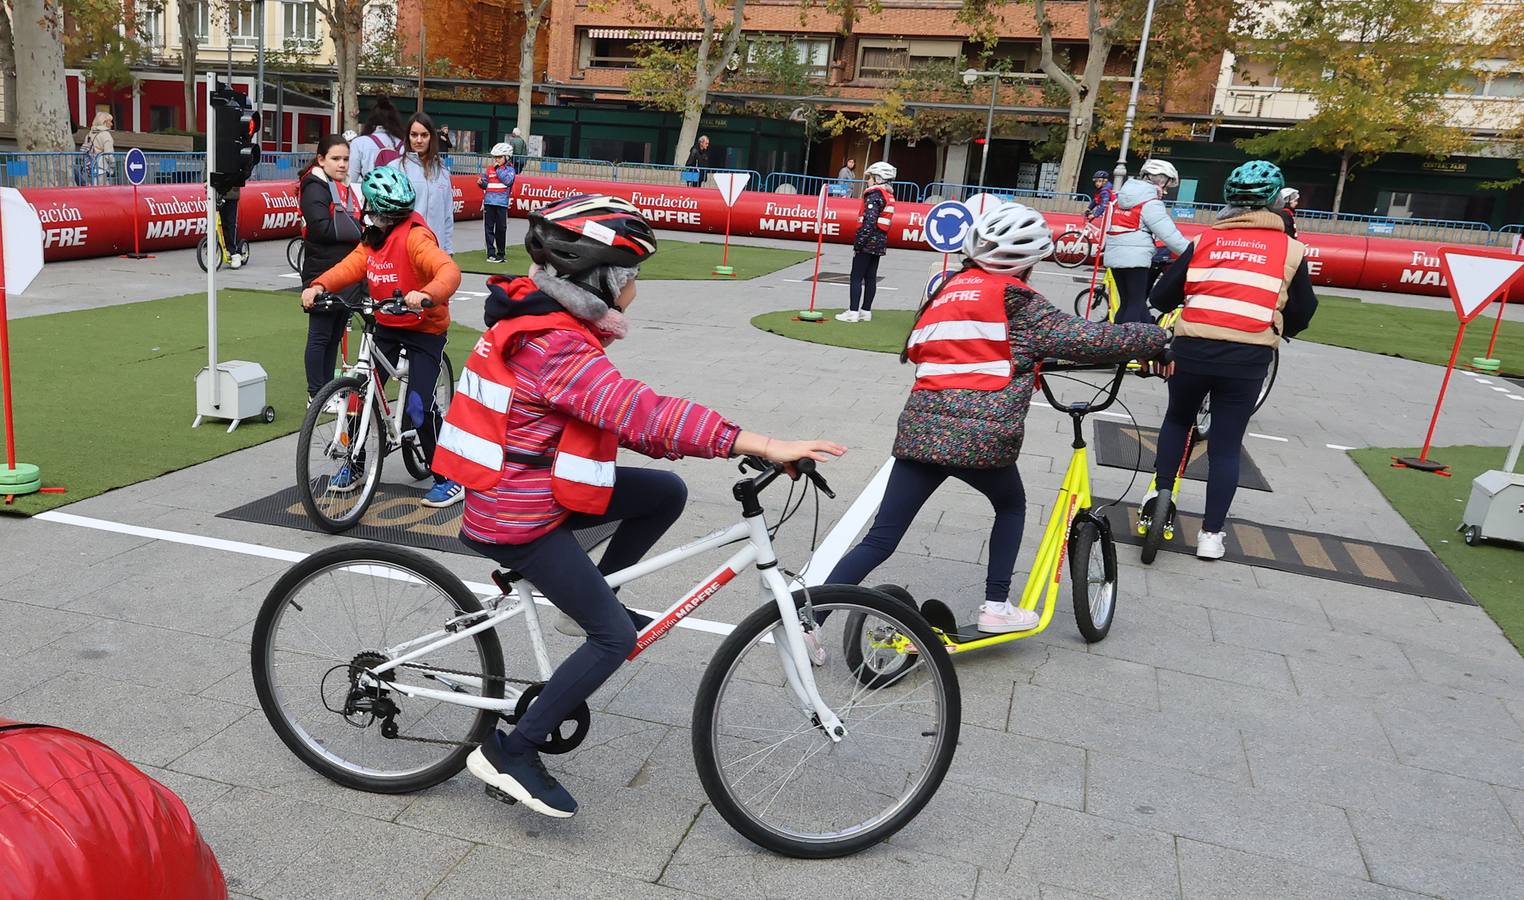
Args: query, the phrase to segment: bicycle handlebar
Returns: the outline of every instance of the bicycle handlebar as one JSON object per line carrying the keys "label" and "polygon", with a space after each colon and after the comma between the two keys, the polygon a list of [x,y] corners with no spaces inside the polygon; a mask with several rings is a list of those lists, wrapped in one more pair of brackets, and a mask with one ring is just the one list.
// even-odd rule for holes
{"label": "bicycle handlebar", "polygon": [[1113,364],[1078,363],[1066,362],[1054,359],[1047,359],[1042,362],[1034,373],[1037,383],[1051,406],[1056,410],[1074,415],[1092,414],[1107,409],[1116,401],[1121,384],[1126,374],[1127,366],[1126,362],[1114,364],[1116,370],[1109,387],[1105,389],[1105,400],[1097,404],[1090,401],[1079,401],[1069,404],[1061,403],[1052,391],[1047,382],[1042,376],[1045,372],[1052,373],[1086,371],[1102,371],[1112,368]]}
{"label": "bicycle handlebar", "polygon": [[[421,316],[421,312],[406,307],[403,301],[403,293],[399,290],[395,290],[390,298],[380,301],[366,295],[356,300],[352,300],[342,294],[325,291],[318,294],[311,309],[304,307],[304,311],[308,313],[325,312],[344,309],[364,315],[375,313],[387,315],[406,315]],[[430,308],[436,305],[432,299],[427,299],[422,304],[422,308]]]}
{"label": "bicycle handlebar", "polygon": [[802,476],[806,477],[829,498],[836,499],[835,495],[824,478],[819,472],[817,464],[813,459],[805,458],[789,464],[776,463],[755,455],[748,454],[741,457],[740,468],[742,472],[751,469],[761,473],[752,480],[759,493],[781,474],[788,474],[792,477]]}

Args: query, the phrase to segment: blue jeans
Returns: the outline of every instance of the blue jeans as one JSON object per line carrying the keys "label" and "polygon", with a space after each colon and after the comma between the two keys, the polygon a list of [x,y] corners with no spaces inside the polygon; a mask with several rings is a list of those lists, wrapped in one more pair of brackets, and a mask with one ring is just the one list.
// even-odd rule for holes
{"label": "blue jeans", "polygon": [[1025,502],[1024,487],[1016,465],[993,469],[956,468],[895,459],[876,519],[863,540],[840,560],[825,581],[831,584],[858,584],[893,554],[921,507],[947,478],[956,478],[983,494],[991,503],[995,513],[990,535],[985,600],[995,604],[1009,599],[1012,575],[1024,528]]}
{"label": "blue jeans", "polygon": [[[682,514],[686,501],[686,486],[674,472],[618,466],[611,501],[604,515],[573,514],[560,527],[526,544],[486,544],[461,536],[468,548],[524,575],[549,601],[579,624],[588,637],[557,669],[506,741],[510,752],[524,752],[544,743],[548,734],[613,674],[634,648],[636,631],[630,617],[603,577],[637,563]],[[574,537],[573,531],[613,521],[621,522],[596,567]]]}

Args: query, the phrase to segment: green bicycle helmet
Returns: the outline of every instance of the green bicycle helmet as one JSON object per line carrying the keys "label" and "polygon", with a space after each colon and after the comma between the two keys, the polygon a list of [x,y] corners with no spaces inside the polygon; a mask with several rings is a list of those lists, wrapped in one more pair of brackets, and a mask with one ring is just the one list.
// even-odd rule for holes
{"label": "green bicycle helmet", "polygon": [[1276,201],[1285,183],[1281,170],[1273,163],[1263,160],[1253,160],[1239,166],[1230,173],[1223,185],[1224,200],[1230,206],[1253,208],[1269,207]]}
{"label": "green bicycle helmet", "polygon": [[413,210],[416,198],[415,190],[409,178],[397,168],[384,166],[372,170],[365,175],[361,184],[361,190],[369,213],[385,217],[404,217]]}

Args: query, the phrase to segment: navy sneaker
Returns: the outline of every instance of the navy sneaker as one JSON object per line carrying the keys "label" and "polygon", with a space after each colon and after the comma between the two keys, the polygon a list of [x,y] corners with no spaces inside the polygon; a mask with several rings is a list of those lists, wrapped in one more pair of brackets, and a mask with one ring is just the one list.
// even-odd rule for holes
{"label": "navy sneaker", "polygon": [[363,472],[347,463],[340,467],[339,472],[329,481],[328,491],[332,493],[346,493],[355,490],[363,479]]}
{"label": "navy sneaker", "polygon": [[435,484],[431,490],[422,498],[421,503],[425,506],[439,508],[448,507],[462,501],[464,496],[464,487],[451,479]]}
{"label": "navy sneaker", "polygon": [[547,771],[537,752],[511,753],[504,749],[506,738],[501,730],[494,730],[493,734],[468,756],[467,769],[471,774],[486,783],[488,794],[510,803],[521,802],[531,810],[550,817],[569,818],[576,813],[577,803],[567,790]]}

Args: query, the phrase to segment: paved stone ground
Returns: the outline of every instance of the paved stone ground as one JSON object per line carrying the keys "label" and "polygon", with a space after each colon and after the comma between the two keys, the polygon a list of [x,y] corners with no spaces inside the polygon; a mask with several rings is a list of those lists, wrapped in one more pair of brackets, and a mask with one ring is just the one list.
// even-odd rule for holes
{"label": "paved stone ground", "polygon": [[[239,897],[871,897],[1524,897],[1524,661],[1480,609],[1168,553],[1146,570],[1122,547],[1121,602],[1110,638],[1087,647],[1064,609],[1044,636],[958,660],[965,710],[964,736],[949,780],[922,816],[887,844],[847,860],[809,863],[771,857],[734,834],[710,808],[692,770],[687,727],[700,670],[716,645],[712,635],[680,630],[622,671],[595,697],[594,732],[583,749],[551,763],[584,805],[575,820],[557,822],[490,801],[467,775],[418,796],[379,796],[344,790],[312,774],[278,743],[256,705],[247,666],[248,637],[260,600],[286,566],[267,550],[310,552],[340,539],[214,517],[289,483],[292,437],[66,507],[74,515],[238,542],[221,550],[41,520],[0,520],[0,715],[61,723],[104,739],[185,798]],[[645,283],[636,312],[641,328],[614,353],[625,372],[717,406],[748,427],[786,436],[829,435],[854,449],[827,471],[843,499],[823,512],[829,525],[885,458],[910,376],[892,357],[796,343],[748,328],[750,315],[803,302],[805,266],[726,288],[704,283]],[[1415,546],[1421,543],[1338,447],[1413,444],[1422,436],[1440,372],[1431,366],[1300,343],[1286,349],[1280,382],[1246,442],[1275,491],[1239,493],[1235,516]],[[988,510],[977,495],[951,486],[934,498],[880,578],[970,611],[981,594]],[[147,263],[96,261],[51,266],[18,305],[23,315],[96,304],[106,282],[116,303],[193,289],[199,272],[184,251]],[[1524,391],[1460,378],[1453,384],[1437,442],[1505,444],[1524,409]],[[1034,407],[1022,466],[1031,499],[1025,566],[1067,459],[1067,421]],[[732,519],[731,469],[715,461],[670,463],[691,485],[691,513],[665,542],[672,545]],[[899,251],[885,262],[881,308],[912,307],[933,256]],[[658,605],[704,573],[707,561],[631,588],[635,605]],[[1158,383],[1130,380],[1123,399],[1143,424],[1157,424],[1164,394]],[[231,280],[257,286],[285,286],[274,242],[255,248],[261,263]],[[756,604],[736,587],[704,608],[704,617],[735,623]],[[779,541],[784,563],[802,564],[808,553],[807,521]],[[1127,472],[1096,468],[1096,494],[1114,497],[1130,487]],[[482,581],[488,566],[464,555],[436,554],[452,571]],[[1065,300],[1078,288],[1058,271],[1042,273],[1037,286]],[[510,670],[523,665],[522,638],[507,639]],[[831,247],[825,269],[847,271],[846,251]],[[841,305],[846,288],[822,286],[822,305]],[[1190,484],[1182,503],[1199,510],[1201,485]],[[573,644],[552,632],[552,650],[563,655]]]}

